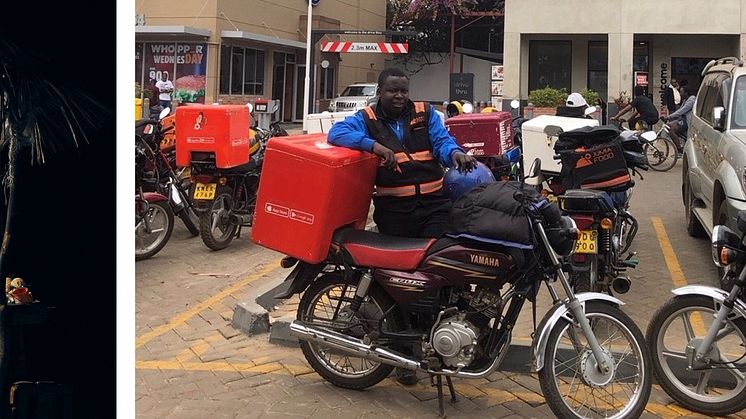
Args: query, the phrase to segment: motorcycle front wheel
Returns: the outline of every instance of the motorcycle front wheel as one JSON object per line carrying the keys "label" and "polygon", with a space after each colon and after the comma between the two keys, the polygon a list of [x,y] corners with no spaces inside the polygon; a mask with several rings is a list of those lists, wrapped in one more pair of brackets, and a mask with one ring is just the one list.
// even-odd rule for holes
{"label": "motorcycle front wheel", "polygon": [[697,346],[712,325],[719,306],[712,298],[699,295],[683,295],[673,297],[654,314],[649,325],[646,338],[652,354],[652,365],[655,376],[666,393],[687,409],[707,415],[725,416],[746,409],[746,376],[744,372],[746,353],[746,320],[740,317],[726,319],[725,324],[718,333],[712,348],[705,356],[713,368],[695,369],[688,368],[687,345]]}
{"label": "motorcycle front wheel", "polygon": [[216,196],[208,210],[200,214],[200,235],[205,245],[212,250],[221,250],[228,246],[234,237],[238,226],[233,220],[232,214],[233,202],[232,190],[227,187],[220,187],[216,192]]}
{"label": "motorcycle front wheel", "polygon": [[[355,295],[357,281],[338,275],[330,274],[320,278],[311,284],[302,296],[297,312],[297,320],[360,338],[377,330],[379,321],[393,305],[391,299],[374,283],[370,288],[357,313],[351,310],[350,305]],[[301,341],[300,346],[307,361],[318,374],[335,386],[351,389],[362,389],[375,385],[387,377],[392,372],[392,366],[347,354],[320,344]],[[395,310],[391,310],[381,323],[384,329],[390,331],[397,331],[402,323],[399,313]]]}
{"label": "motorcycle front wheel", "polygon": [[[136,261],[147,259],[155,255],[165,246],[169,239],[173,229],[174,221],[174,216],[169,203],[164,201],[148,203],[149,207],[147,214],[136,220],[135,233],[135,257]],[[144,217],[147,217],[150,225],[150,232],[147,231],[146,225]]]}
{"label": "motorcycle front wheel", "polygon": [[619,308],[606,303],[586,302],[585,312],[610,368],[609,372],[600,372],[596,365],[596,360],[580,327],[563,317],[555,325],[550,334],[545,352],[545,365],[539,372],[540,385],[548,405],[557,417],[568,418],[638,418],[643,412],[651,393],[650,357],[642,333],[632,320]]}

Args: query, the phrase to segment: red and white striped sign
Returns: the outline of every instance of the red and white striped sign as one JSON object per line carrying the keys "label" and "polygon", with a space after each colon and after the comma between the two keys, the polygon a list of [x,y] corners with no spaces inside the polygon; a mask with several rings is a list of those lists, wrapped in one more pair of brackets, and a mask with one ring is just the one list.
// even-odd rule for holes
{"label": "red and white striped sign", "polygon": [[321,45],[321,52],[348,53],[357,52],[380,53],[403,54],[408,53],[408,43],[387,43],[383,42],[375,43],[349,42],[331,42],[323,41]]}

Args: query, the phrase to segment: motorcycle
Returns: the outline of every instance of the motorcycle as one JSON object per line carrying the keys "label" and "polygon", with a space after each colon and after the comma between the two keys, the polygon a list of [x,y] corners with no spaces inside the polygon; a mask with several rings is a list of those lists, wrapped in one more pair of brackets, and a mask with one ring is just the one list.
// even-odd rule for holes
{"label": "motorcycle", "polygon": [[[541,283],[545,283],[554,303],[536,328],[532,346],[534,365],[548,405],[558,417],[637,417],[642,413],[651,392],[650,357],[639,329],[619,307],[623,301],[600,293],[575,294],[562,267],[562,259],[572,252],[578,231],[571,218],[560,215],[559,209],[522,182],[508,182],[514,190],[511,195],[525,214],[526,225],[535,244],[532,249],[515,248],[462,237],[445,236],[439,239],[399,238],[368,231],[345,228],[335,231],[327,261],[314,265],[289,257],[283,258],[282,267],[295,267],[286,280],[291,284],[275,298],[288,298],[297,293],[302,294],[295,321],[290,324],[290,334],[299,338],[301,350],[314,370],[333,385],[354,390],[373,386],[388,376],[394,367],[426,372],[437,380],[440,414],[444,415],[442,383],[443,375],[455,400],[451,377],[482,379],[497,370],[510,345],[512,331],[526,299],[534,303]],[[558,281],[568,297],[562,301],[554,285]],[[530,171],[535,176],[541,168],[538,158]]]}
{"label": "motorcycle", "polygon": [[[627,253],[638,230],[638,222],[629,210],[634,184],[633,179],[621,190],[611,191],[601,187],[594,189],[564,189],[567,174],[561,174],[547,179],[551,192],[556,194],[563,214],[568,215],[573,218],[581,232],[574,255],[570,258],[570,281],[576,292],[594,291],[611,295],[615,292],[620,294],[628,292],[631,286],[631,281],[626,271],[637,267],[636,252]],[[639,176],[639,170],[647,170],[647,165],[640,145],[656,133],[647,132],[619,138],[626,167]],[[561,134],[561,128],[549,125],[544,132],[552,137]],[[574,149],[561,152],[554,157],[560,161],[565,153],[576,153]]]}
{"label": "motorcycle", "polygon": [[[229,169],[218,169],[215,165],[215,153],[192,153],[191,173],[194,180],[193,195],[199,215],[200,236],[207,247],[213,250],[221,250],[228,246],[234,237],[238,237],[242,227],[248,227],[252,225],[260,174],[264,156],[264,149],[269,138],[276,136],[286,136],[287,132],[280,125],[278,120],[270,124],[269,131],[254,125],[249,128],[255,134],[250,138],[249,163]],[[253,122],[253,105],[247,104]]]}
{"label": "motorcycle", "polygon": [[746,352],[746,302],[744,291],[746,284],[746,211],[740,211],[737,215],[738,234],[722,224],[713,228],[711,240],[713,261],[718,267],[727,269],[721,283],[722,289],[701,285],[693,285],[674,289],[672,298],[655,312],[649,324],[646,337],[652,356],[652,367],[657,380],[666,393],[687,409],[707,415],[725,416],[746,409]]}
{"label": "motorcycle", "polygon": [[199,217],[195,211],[194,204],[188,192],[190,187],[175,170],[175,153],[172,147],[163,148],[161,144],[165,135],[174,129],[174,124],[164,129],[162,122],[170,114],[170,108],[165,108],[161,112],[157,120],[147,119],[136,121],[135,134],[136,141],[141,145],[146,157],[147,169],[151,170],[156,180],[157,191],[163,195],[167,196],[172,208],[173,213],[181,219],[190,233],[194,236],[199,235]]}
{"label": "motorcycle", "polygon": [[167,243],[172,233],[174,221],[174,215],[168,197],[156,192],[158,181],[146,167],[148,157],[144,148],[144,141],[138,141],[135,148],[136,176],[135,211],[135,257],[136,261],[147,259],[158,253]]}

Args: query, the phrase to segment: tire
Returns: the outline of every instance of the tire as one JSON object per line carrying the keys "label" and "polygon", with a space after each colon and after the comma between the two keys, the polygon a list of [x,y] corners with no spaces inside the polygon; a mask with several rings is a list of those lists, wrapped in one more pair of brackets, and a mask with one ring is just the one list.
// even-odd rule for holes
{"label": "tire", "polygon": [[[218,187],[215,197],[209,209],[200,214],[200,235],[205,245],[212,250],[221,250],[228,246],[234,237],[238,226],[231,221],[233,201],[232,194],[232,189],[228,187]],[[217,236],[213,233],[219,233]]]}
{"label": "tire", "polygon": [[669,170],[674,167],[678,159],[677,150],[678,149],[675,144],[670,138],[659,137],[650,143],[643,144],[643,152],[650,168],[655,171],[664,172]]}
{"label": "tire", "polygon": [[[135,260],[138,261],[150,258],[159,252],[166,244],[171,236],[174,224],[174,216],[169,202],[165,201],[149,202],[149,212],[148,216],[151,220],[151,226],[158,230],[155,236],[153,231],[148,235],[144,230],[144,224],[136,225],[135,236]],[[150,243],[145,245],[146,240]]]}
{"label": "tire", "polygon": [[[679,325],[683,328],[684,321],[674,321],[688,309],[696,308],[708,312],[714,312],[714,303],[712,298],[700,295],[680,295],[672,298],[655,312],[651,320],[646,334],[646,338],[652,355],[652,369],[658,382],[667,394],[680,404],[690,410],[710,416],[723,416],[737,412],[746,408],[746,380],[742,380],[730,393],[717,398],[714,391],[710,387],[710,395],[698,395],[697,388],[693,389],[682,380],[693,379],[697,372],[683,370],[687,361],[679,361],[679,367],[672,367],[666,360],[667,356],[663,354],[664,350],[672,354],[674,350],[684,355],[686,348],[679,348],[680,344],[686,345],[688,337],[671,335],[666,334],[669,327]],[[717,342],[721,354],[736,349],[735,359],[746,351],[742,345],[746,345],[746,319],[737,318],[726,321],[734,331]],[[690,320],[694,336],[703,337],[708,325],[703,324],[698,332],[696,323]],[[673,345],[672,340],[676,340],[677,348],[670,348],[666,345]],[[699,315],[700,322],[710,317]],[[738,381],[732,373],[734,382]],[[668,355],[668,360],[675,357]]]}
{"label": "tire", "polygon": [[694,197],[691,188],[687,168],[684,168],[683,196],[685,207],[686,231],[692,237],[699,238],[704,237],[706,233],[702,225],[693,212],[693,207]]}
{"label": "tire", "polygon": [[186,206],[178,215],[186,227],[193,237],[200,235],[200,217],[194,210],[192,206]]}
{"label": "tire", "polygon": [[[305,341],[301,341],[300,346],[305,358],[317,373],[332,384],[338,387],[358,390],[373,386],[389,376],[394,367],[390,365],[378,363],[351,356],[344,357],[347,361],[343,369],[354,368],[354,363],[367,364],[371,365],[368,369],[358,373],[338,371],[339,360],[335,363],[330,358],[337,355],[330,353],[325,355],[323,346]],[[357,281],[350,279],[345,279],[343,275],[332,275],[324,276],[312,283],[302,296],[297,312],[297,320],[312,323],[310,314],[322,298],[326,298],[329,303],[335,303],[329,298],[334,295],[348,297],[354,296]],[[377,284],[371,283],[368,294],[358,312],[368,312],[375,319],[373,328],[377,328],[377,319],[395,304],[390,299]],[[384,321],[384,326],[391,331],[398,331],[403,323],[399,313],[395,308],[388,315]],[[358,322],[358,327],[350,328],[348,334],[361,338],[364,332]],[[349,313],[344,305],[339,311],[342,315]],[[352,317],[352,322],[359,321],[356,317]],[[331,309],[321,314],[328,314]],[[325,361],[324,356],[330,357]],[[374,312],[379,317],[374,317]],[[340,293],[344,289],[344,294]],[[333,294],[334,289],[337,293]]]}
{"label": "tire", "polygon": [[[612,357],[614,365],[614,374],[611,378],[611,392],[622,390],[621,395],[631,395],[631,399],[620,407],[618,412],[609,413],[607,409],[605,417],[616,418],[639,417],[643,412],[651,393],[652,380],[650,368],[650,356],[642,334],[633,321],[620,309],[607,303],[588,301],[586,305],[585,312],[595,331],[605,353]],[[565,317],[559,319],[550,333],[545,354],[544,367],[539,372],[539,382],[547,403],[555,415],[562,418],[581,417],[596,417],[585,403],[592,404],[598,409],[598,401],[595,397],[592,402],[585,401],[583,405],[578,396],[596,396],[581,374],[582,363],[591,374],[595,370],[588,370],[588,366],[592,364],[594,357],[585,344],[578,353],[568,339],[564,341],[560,340],[573,324]],[[631,352],[624,351],[620,352],[616,344],[612,351],[610,339],[616,336],[625,338]],[[576,375],[571,379],[565,376],[570,367],[557,371],[558,365],[562,368],[574,359],[578,359]],[[563,396],[559,381],[569,380],[569,393],[577,384],[577,389],[572,398]],[[600,386],[599,397],[609,393],[609,383]],[[623,387],[627,384],[623,379],[633,379],[631,391],[626,391]],[[566,357],[570,355],[570,359],[557,364],[558,357]],[[617,328],[612,334],[608,328],[612,325]],[[615,367],[625,361],[623,370]],[[576,332],[583,339],[579,328],[573,328]],[[572,408],[570,404],[582,404],[576,408]],[[614,357],[621,354],[619,361]]]}

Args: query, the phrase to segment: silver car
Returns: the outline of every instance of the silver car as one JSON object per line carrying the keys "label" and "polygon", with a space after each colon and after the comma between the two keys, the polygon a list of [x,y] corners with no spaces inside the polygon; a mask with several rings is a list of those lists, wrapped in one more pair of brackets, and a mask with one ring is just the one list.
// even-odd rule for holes
{"label": "silver car", "polygon": [[746,210],[746,69],[738,58],[730,57],[711,61],[702,72],[703,79],[698,92],[683,153],[682,190],[688,233],[693,236],[711,234],[713,225],[724,224],[736,231],[736,215],[739,210]]}
{"label": "silver car", "polygon": [[355,110],[361,109],[373,103],[377,100],[376,92],[377,88],[377,84],[374,82],[369,83],[355,83],[347,86],[341,95],[331,101],[329,107],[329,112],[337,112]]}

